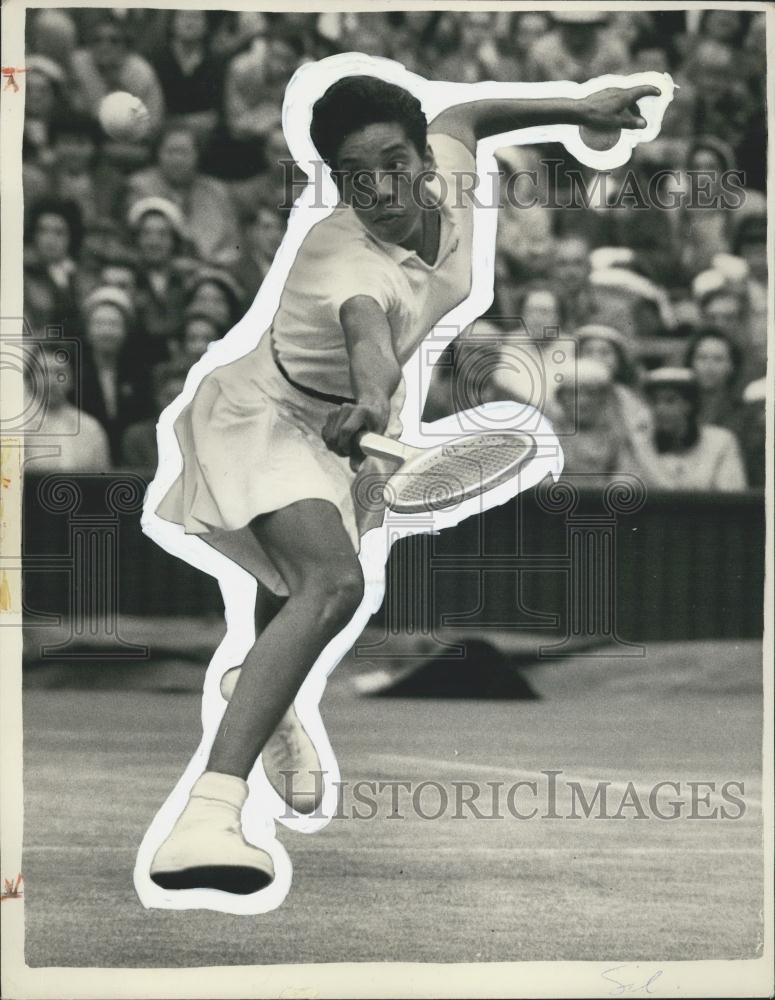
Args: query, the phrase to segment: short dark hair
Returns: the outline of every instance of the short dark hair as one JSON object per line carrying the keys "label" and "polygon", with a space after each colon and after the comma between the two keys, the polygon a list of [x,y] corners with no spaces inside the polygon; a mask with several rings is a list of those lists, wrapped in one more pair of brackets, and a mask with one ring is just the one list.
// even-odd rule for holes
{"label": "short dark hair", "polygon": [[81,210],[78,204],[72,200],[45,196],[32,204],[26,219],[27,238],[33,240],[39,223],[43,215],[55,215],[63,219],[67,226],[69,234],[69,253],[74,256],[78,255],[83,237],[84,228]]}
{"label": "short dark hair", "polygon": [[732,372],[729,379],[730,385],[736,381],[741,371],[743,360],[743,353],[740,347],[727,333],[716,327],[702,327],[694,332],[685,354],[685,366],[693,369],[696,354],[700,344],[706,340],[711,339],[720,341],[726,345],[732,367]]}
{"label": "short dark hair", "polygon": [[49,131],[49,139],[51,145],[63,136],[82,136],[91,140],[97,148],[101,145],[103,136],[99,125],[94,117],[78,112],[72,112],[66,115],[57,115],[50,124]]}
{"label": "short dark hair", "polygon": [[427,120],[418,99],[406,90],[376,77],[362,75],[346,77],[334,83],[314,104],[310,132],[312,140],[318,152],[327,163],[335,166],[337,153],[345,139],[354,132],[369,125],[379,123],[396,123],[402,126],[408,138],[421,156],[425,152],[427,141]]}

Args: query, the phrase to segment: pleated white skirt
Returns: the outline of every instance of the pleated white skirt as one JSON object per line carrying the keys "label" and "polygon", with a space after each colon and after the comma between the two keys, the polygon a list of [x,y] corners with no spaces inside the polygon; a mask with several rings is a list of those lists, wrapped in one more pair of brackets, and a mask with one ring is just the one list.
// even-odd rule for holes
{"label": "pleated white skirt", "polygon": [[[321,435],[325,421],[337,404],[311,397],[290,385],[273,360],[268,331],[252,352],[205,375],[191,403],[179,414],[174,426],[183,458],[183,471],[155,510],[161,518],[183,525],[187,533],[196,534],[255,575],[266,586],[278,594],[288,594],[284,579],[247,525],[256,517],[304,499],[320,499],[330,501],[339,511],[355,552],[359,551],[361,535],[383,522],[384,512],[376,486],[391,471],[391,464],[368,458],[354,474],[347,459],[328,450]],[[400,389],[395,398],[387,433],[397,437],[402,429],[397,415],[404,395]]]}

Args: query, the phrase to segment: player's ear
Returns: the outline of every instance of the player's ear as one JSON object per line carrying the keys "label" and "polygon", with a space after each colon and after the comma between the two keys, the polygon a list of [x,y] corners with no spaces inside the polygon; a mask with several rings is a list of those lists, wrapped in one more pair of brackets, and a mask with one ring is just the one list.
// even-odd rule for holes
{"label": "player's ear", "polygon": [[425,150],[422,157],[423,167],[426,172],[436,172],[437,167],[433,151],[430,144],[426,143]]}

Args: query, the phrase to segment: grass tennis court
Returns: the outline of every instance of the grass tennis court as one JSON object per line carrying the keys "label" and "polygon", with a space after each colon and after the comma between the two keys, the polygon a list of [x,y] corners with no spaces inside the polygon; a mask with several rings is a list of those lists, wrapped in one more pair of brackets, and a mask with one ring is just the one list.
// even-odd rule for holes
{"label": "grass tennis court", "polygon": [[[750,643],[655,644],[640,665],[588,657],[531,667],[530,680],[542,698],[536,701],[364,698],[353,689],[353,664],[344,663],[332,678],[321,707],[346,780],[433,780],[451,791],[456,781],[513,783],[552,768],[581,783],[607,780],[616,805],[629,780],[643,796],[657,780],[745,780],[745,815],[736,820],[642,820],[548,819],[454,819],[452,807],[438,820],[424,820],[400,798],[402,819],[390,818],[390,796],[377,796],[380,808],[374,820],[338,819],[312,837],[279,831],[295,865],[294,886],[281,909],[263,916],[239,917],[214,912],[144,910],[133,892],[132,871],[140,839],[199,741],[201,700],[195,691],[121,685],[97,688],[30,684],[25,691],[25,855],[26,960],[31,966],[168,967],[305,962],[378,961],[638,960],[754,957],[760,950],[762,898],[759,645]],[[439,799],[422,799],[429,814]]]}

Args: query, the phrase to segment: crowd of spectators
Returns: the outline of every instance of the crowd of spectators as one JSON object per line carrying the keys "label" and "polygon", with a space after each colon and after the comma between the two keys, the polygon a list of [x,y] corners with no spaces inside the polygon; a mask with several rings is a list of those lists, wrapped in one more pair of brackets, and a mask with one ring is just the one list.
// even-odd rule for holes
{"label": "crowd of spectators", "polygon": [[[290,168],[280,117],[285,86],[300,63],[350,49],[393,58],[428,78],[465,82],[571,80],[646,70],[668,71],[679,86],[657,140],[638,146],[628,165],[599,175],[578,163],[559,144],[499,149],[501,194],[494,302],[489,312],[454,341],[451,364],[437,366],[426,410],[427,419],[488,399],[511,398],[537,405],[555,421],[570,472],[603,477],[634,471],[654,487],[732,491],[763,484],[767,289],[766,221],[765,14],[734,10],[634,12],[499,12],[273,13],[83,7],[29,11],[23,154],[25,319],[36,342],[53,327],[79,346],[77,366],[48,344],[46,434],[66,434],[66,446],[36,459],[37,467],[92,471],[126,466],[155,467],[155,418],[180,391],[188,367],[245,313],[282,239],[299,174]],[[95,120],[101,98],[116,89],[140,96],[150,112],[150,133],[137,143],[108,139]]]}

